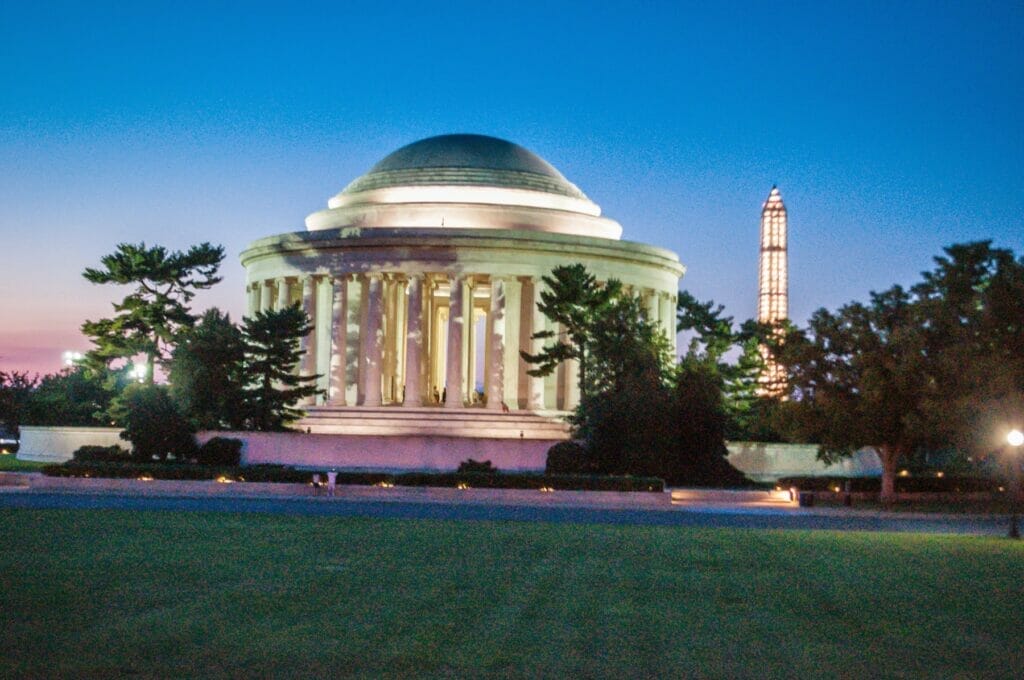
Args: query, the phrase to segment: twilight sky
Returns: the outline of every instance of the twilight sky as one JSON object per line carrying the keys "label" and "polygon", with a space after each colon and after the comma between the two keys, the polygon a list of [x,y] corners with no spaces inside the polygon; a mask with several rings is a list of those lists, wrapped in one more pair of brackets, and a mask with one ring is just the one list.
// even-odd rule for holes
{"label": "twilight sky", "polygon": [[161,244],[177,249],[206,240],[226,246],[223,283],[196,299],[195,311],[217,305],[238,319],[244,309],[244,275],[237,256],[252,239],[303,228],[303,218],[390,151],[420,138],[450,132],[472,132],[510,139],[547,159],[624,227],[624,238],[674,249],[689,269],[681,285],[702,299],[715,299],[739,320],[755,315],[759,211],[771,185],[778,183],[790,213],[790,315],[799,324],[817,307],[834,307],[896,283],[912,283],[946,244],[983,238],[1024,253],[1024,3],[975,1],[731,3],[639,2],[520,3],[444,2],[329,3],[296,9],[296,3],[1,3],[0,16],[0,370],[56,371],[63,349],[88,350],[79,324],[108,314],[124,292],[87,283],[80,274],[121,241]]}

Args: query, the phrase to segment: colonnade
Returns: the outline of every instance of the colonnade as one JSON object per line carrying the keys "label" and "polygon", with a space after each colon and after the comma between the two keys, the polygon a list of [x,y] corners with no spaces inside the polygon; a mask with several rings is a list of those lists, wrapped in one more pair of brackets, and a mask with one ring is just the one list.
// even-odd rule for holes
{"label": "colonnade", "polygon": [[[519,352],[540,353],[544,341],[531,338],[537,330],[555,330],[537,306],[543,284],[539,277],[369,271],[364,273],[335,275],[311,274],[257,280],[248,285],[248,315],[299,303],[312,322],[314,330],[299,342],[302,355],[299,370],[304,375],[319,375],[317,403],[335,406],[441,406],[448,409],[482,405],[488,409],[571,410],[579,403],[578,366],[568,361],[554,374],[543,378],[530,376]],[[658,321],[675,347],[675,293],[633,288],[641,293],[648,318]]]}

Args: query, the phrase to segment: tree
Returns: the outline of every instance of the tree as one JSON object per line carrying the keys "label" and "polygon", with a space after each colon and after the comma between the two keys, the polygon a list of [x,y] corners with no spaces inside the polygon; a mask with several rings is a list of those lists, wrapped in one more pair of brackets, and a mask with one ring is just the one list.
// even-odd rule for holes
{"label": "tree", "polygon": [[146,379],[152,385],[156,363],[167,358],[167,350],[180,330],[193,324],[194,320],[188,306],[196,291],[209,288],[221,280],[216,274],[224,255],[223,248],[206,243],[192,247],[186,252],[169,252],[162,246],[148,247],[144,243],[134,244],[120,243],[114,253],[103,257],[101,269],[87,268],[82,275],[92,283],[134,286],[134,290],[119,303],[114,303],[115,317],[82,323],[82,331],[97,345],[89,354],[89,360],[96,365],[108,366],[114,360],[145,354],[148,368]]}
{"label": "tree", "polygon": [[[735,328],[732,317],[724,316],[724,307],[711,301],[701,302],[686,291],[680,291],[677,305],[677,330],[691,336],[682,359],[683,363],[700,363],[706,366],[721,388],[726,416],[726,431],[728,438],[736,440],[777,441],[781,436],[770,425],[772,413],[778,400],[759,394],[758,378],[766,368],[760,347],[774,330],[771,326],[749,320]],[[737,357],[734,361],[727,360],[730,354]]]}
{"label": "tree", "polygon": [[589,346],[596,316],[602,313],[605,307],[622,293],[621,283],[613,279],[601,286],[594,275],[590,274],[582,264],[574,264],[555,267],[550,276],[541,277],[547,289],[541,292],[538,308],[553,324],[557,324],[560,329],[535,332],[532,338],[545,340],[556,339],[554,343],[545,346],[539,354],[532,355],[522,350],[521,355],[525,361],[536,366],[527,372],[533,376],[547,376],[554,372],[563,361],[575,359],[579,366],[579,384],[581,399],[586,397],[592,389],[588,380],[589,362]]}
{"label": "tree", "polygon": [[812,315],[807,330],[793,330],[772,350],[787,369],[795,399],[783,406],[780,414],[784,428],[801,440],[819,443],[819,457],[828,463],[849,455],[864,446],[875,446],[883,466],[881,499],[887,503],[895,499],[894,482],[898,463],[919,449],[936,443],[923,402],[929,388],[928,361],[923,340],[920,311],[906,291],[898,286],[881,293],[872,293],[870,304],[850,303],[834,314],[822,309]]}
{"label": "tree", "polygon": [[970,456],[985,456],[1004,446],[1006,430],[1024,427],[1024,258],[1015,259],[1011,250],[992,248],[991,240],[949,246],[944,255],[935,258],[936,265],[913,290],[927,322],[922,329],[931,363],[932,389],[926,396],[925,407],[931,415],[931,425],[942,438]]}
{"label": "tree", "polygon": [[196,325],[182,333],[171,355],[168,374],[171,395],[183,413],[200,429],[242,428],[245,424],[244,394],[245,382],[245,343],[241,331],[231,321],[229,316],[214,308],[206,311]]}
{"label": "tree", "polygon": [[787,368],[795,398],[779,414],[784,427],[799,438],[820,443],[819,456],[828,461],[849,454],[862,446],[875,446],[883,463],[882,500],[893,500],[895,472],[899,462],[921,451],[945,449],[952,444],[968,451],[990,452],[1013,424],[1020,423],[1024,413],[1024,267],[1009,251],[991,248],[990,241],[953,245],[909,292],[898,286],[872,295],[870,304],[850,303],[834,314],[822,309],[813,315],[806,330],[792,330],[774,350]]}
{"label": "tree", "polygon": [[44,376],[33,391],[25,410],[24,422],[28,424],[51,426],[101,426],[110,424],[105,415],[110,406],[112,393],[105,388],[102,382],[84,367],[76,365],[64,369],[57,373]]}
{"label": "tree", "polygon": [[670,405],[671,421],[675,427],[672,445],[668,450],[671,458],[663,463],[664,475],[668,483],[701,486],[741,486],[747,483],[744,475],[730,465],[727,459],[726,436],[729,418],[725,406],[720,377],[713,366],[706,362],[684,358],[676,369]]}
{"label": "tree", "polygon": [[133,443],[133,457],[142,462],[149,462],[155,458],[165,462],[169,455],[179,460],[186,460],[195,456],[197,449],[193,428],[178,410],[164,385],[135,384],[126,387],[119,405],[125,410],[122,416],[124,430],[119,437]]}
{"label": "tree", "polygon": [[301,356],[298,341],[313,330],[308,317],[298,304],[275,311],[258,312],[251,318],[243,319],[242,335],[245,347],[245,371],[250,382],[244,391],[248,419],[254,429],[263,431],[284,429],[286,424],[302,416],[302,411],[293,407],[302,399],[318,393],[315,383],[317,376],[300,376],[295,369]]}
{"label": "tree", "polygon": [[0,371],[0,425],[4,424],[15,427],[21,424],[30,405],[33,394],[39,383],[39,376],[29,377],[28,372],[10,372]]}

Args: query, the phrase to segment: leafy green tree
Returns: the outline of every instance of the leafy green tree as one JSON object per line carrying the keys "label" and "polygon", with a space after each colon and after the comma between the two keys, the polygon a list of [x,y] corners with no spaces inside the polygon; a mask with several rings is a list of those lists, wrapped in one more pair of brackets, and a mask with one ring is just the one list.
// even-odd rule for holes
{"label": "leafy green tree", "polygon": [[924,400],[930,388],[929,359],[926,355],[920,310],[905,290],[897,286],[881,293],[872,293],[870,304],[850,303],[833,314],[822,308],[812,315],[807,330],[792,330],[774,350],[781,363],[787,367],[790,384],[794,389],[794,399],[780,408],[782,426],[797,439],[819,443],[819,458],[830,463],[868,445],[876,448],[883,466],[881,499],[886,503],[895,499],[894,482],[898,464],[916,451],[936,444]]}
{"label": "leafy green tree", "polygon": [[10,372],[0,371],[0,425],[5,424],[12,427],[16,427],[22,423],[31,402],[34,391],[38,386],[39,382],[38,376],[30,377],[28,373],[15,371]]}
{"label": "leafy green tree", "polygon": [[793,401],[780,410],[781,425],[801,439],[819,443],[821,458],[832,461],[865,446],[875,446],[883,463],[882,499],[893,500],[896,466],[923,451],[938,451],[954,445],[967,451],[988,452],[1001,445],[1006,431],[1024,418],[1024,266],[1009,250],[993,249],[988,241],[953,245],[936,259],[936,267],[908,292],[899,286],[871,295],[870,304],[850,303],[834,314],[822,309],[813,315],[806,330],[792,330],[774,350],[788,370],[790,384],[795,388]]}
{"label": "leafy green tree", "polygon": [[26,408],[25,423],[34,425],[57,426],[98,426],[109,425],[109,420],[104,414],[109,410],[112,394],[105,387],[102,381],[83,366],[73,366],[64,369],[57,373],[44,376],[32,393]]}
{"label": "leafy green tree", "polygon": [[943,256],[935,257],[935,269],[923,274],[923,281],[912,288],[926,321],[922,329],[930,361],[931,389],[925,399],[925,407],[930,415],[931,426],[942,438],[968,455],[982,457],[1005,445],[1005,434],[1011,427],[1024,428],[1024,258],[1016,259],[1010,250],[993,248],[990,240],[949,246]]}
{"label": "leafy green tree", "polygon": [[266,431],[284,429],[286,424],[301,417],[303,412],[295,407],[299,400],[317,393],[316,376],[300,376],[295,369],[301,356],[298,340],[313,330],[306,313],[296,304],[277,311],[258,312],[251,318],[244,318],[242,332],[245,348],[245,369],[249,382],[244,391],[248,419],[253,429]]}
{"label": "leafy green tree", "polygon": [[221,280],[216,274],[224,255],[223,248],[206,243],[191,247],[187,252],[169,251],[162,246],[148,247],[144,243],[134,244],[120,243],[114,253],[103,257],[101,269],[87,268],[83,274],[91,283],[133,286],[133,290],[118,303],[114,303],[115,317],[84,322],[82,332],[91,338],[96,347],[88,355],[93,366],[108,366],[114,361],[144,353],[147,358],[147,382],[152,384],[156,363],[167,358],[168,349],[181,329],[193,325],[195,319],[187,306],[197,291],[209,288]]}
{"label": "leafy green tree", "polygon": [[168,373],[171,395],[183,413],[200,429],[242,428],[245,424],[244,391],[246,382],[245,365],[245,342],[239,328],[231,322],[230,317],[214,308],[206,311],[195,326],[182,332],[172,353]]}

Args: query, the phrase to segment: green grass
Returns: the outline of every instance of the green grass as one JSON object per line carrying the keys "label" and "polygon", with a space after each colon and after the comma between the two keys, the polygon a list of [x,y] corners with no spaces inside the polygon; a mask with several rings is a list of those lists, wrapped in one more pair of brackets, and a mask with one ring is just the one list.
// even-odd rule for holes
{"label": "green grass", "polygon": [[0,454],[0,472],[35,472],[41,470],[47,463],[24,461],[20,460],[13,454]]}
{"label": "green grass", "polygon": [[11,510],[0,523],[0,677],[224,676],[501,677],[1013,677],[1024,667],[1022,592],[1024,545],[1006,540],[941,536],[389,520],[194,513]]}

